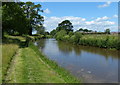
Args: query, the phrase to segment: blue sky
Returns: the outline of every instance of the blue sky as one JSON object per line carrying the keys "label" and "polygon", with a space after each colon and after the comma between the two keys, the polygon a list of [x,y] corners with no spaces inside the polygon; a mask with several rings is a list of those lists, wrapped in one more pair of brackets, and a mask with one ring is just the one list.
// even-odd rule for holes
{"label": "blue sky", "polygon": [[58,24],[59,23],[66,19],[71,21],[72,22],[74,27],[73,29],[76,30],[80,28],[86,29],[85,28],[98,31],[103,31],[108,28],[110,28],[112,32],[113,31],[118,31],[118,26],[117,28],[118,22],[117,23],[118,17],[118,15],[117,17],[118,11],[118,3],[116,2],[35,2],[35,4],[41,4],[42,6],[43,11],[44,9],[44,13],[39,13],[42,14],[45,18],[44,26],[45,26],[47,31],[51,31],[51,30],[56,28]]}

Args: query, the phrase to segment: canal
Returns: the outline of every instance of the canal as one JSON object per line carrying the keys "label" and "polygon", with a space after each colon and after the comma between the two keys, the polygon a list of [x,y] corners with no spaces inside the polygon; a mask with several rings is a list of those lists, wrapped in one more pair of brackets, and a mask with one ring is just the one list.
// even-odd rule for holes
{"label": "canal", "polygon": [[81,80],[85,83],[109,83],[118,82],[118,61],[120,58],[118,58],[118,51],[116,50],[111,50],[100,48],[87,46],[75,45],[72,44],[67,42],[58,41],[54,39],[42,39],[36,42],[35,43],[43,53],[45,55],[50,59],[58,63],[58,65],[64,68],[70,72],[73,75],[77,78]]}

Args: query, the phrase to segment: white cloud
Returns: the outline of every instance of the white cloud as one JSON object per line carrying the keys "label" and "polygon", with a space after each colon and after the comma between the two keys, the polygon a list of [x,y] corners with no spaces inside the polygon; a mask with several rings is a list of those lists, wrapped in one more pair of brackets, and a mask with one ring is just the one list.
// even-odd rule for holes
{"label": "white cloud", "polygon": [[111,2],[109,1],[104,4],[102,5],[97,6],[100,8],[106,7],[110,6]]}
{"label": "white cloud", "polygon": [[111,19],[109,17],[106,16],[102,17],[100,19],[100,17],[95,20],[97,21],[101,21]]}
{"label": "white cloud", "polygon": [[105,30],[103,29],[110,28],[111,30],[115,30],[118,29],[114,27],[118,25],[114,22],[109,20],[111,18],[106,16],[97,18],[91,19],[91,21],[89,21],[84,18],[80,17],[69,16],[65,16],[63,17],[45,17],[44,25],[46,28],[48,32],[49,30],[49,32],[54,29],[58,26],[58,23],[62,22],[64,20],[70,20],[72,23],[74,28],[72,29],[77,30],[80,28],[86,29],[85,28],[92,30],[103,31]]}
{"label": "white cloud", "polygon": [[50,12],[50,10],[48,8],[44,10],[44,14],[45,13],[49,14]]}
{"label": "white cloud", "polygon": [[118,15],[114,14],[116,15],[113,15],[113,18],[118,18]]}
{"label": "white cloud", "polygon": [[95,24],[95,22],[93,21],[89,21],[85,22],[87,25]]}

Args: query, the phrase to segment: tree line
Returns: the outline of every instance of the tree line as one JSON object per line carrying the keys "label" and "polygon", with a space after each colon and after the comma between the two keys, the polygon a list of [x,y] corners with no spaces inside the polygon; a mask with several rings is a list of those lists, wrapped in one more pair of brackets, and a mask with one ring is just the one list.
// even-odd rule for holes
{"label": "tree line", "polygon": [[[62,21],[61,23],[59,23],[57,28],[52,30],[50,33],[52,36],[55,36],[59,34],[61,35],[65,33],[71,35],[75,33],[79,33],[77,32],[84,34],[86,33],[87,34],[91,33],[96,34],[110,34],[110,29],[107,29],[103,32],[99,32],[87,29],[85,29],[81,28],[77,30],[74,32],[73,31],[73,27],[72,23],[68,20],[66,20]],[[61,32],[61,33],[60,34],[60,32]]]}

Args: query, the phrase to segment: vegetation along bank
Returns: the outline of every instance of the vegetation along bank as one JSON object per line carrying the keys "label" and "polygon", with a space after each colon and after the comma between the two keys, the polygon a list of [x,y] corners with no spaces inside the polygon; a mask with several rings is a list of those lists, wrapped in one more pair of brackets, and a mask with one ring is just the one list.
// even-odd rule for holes
{"label": "vegetation along bank", "polygon": [[105,30],[105,32],[96,32],[95,30],[95,32],[91,30],[85,29],[80,28],[80,29],[76,31],[73,31],[72,27],[73,29],[72,23],[68,20],[66,20],[58,24],[58,27],[50,32],[51,35],[58,40],[70,42],[72,43],[81,45],[94,46],[102,48],[116,49],[119,50],[120,48],[120,40],[118,36],[118,33],[114,34],[110,33],[110,30],[108,29]]}

